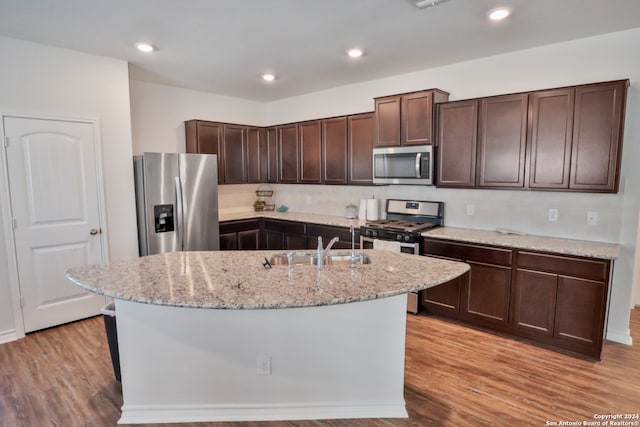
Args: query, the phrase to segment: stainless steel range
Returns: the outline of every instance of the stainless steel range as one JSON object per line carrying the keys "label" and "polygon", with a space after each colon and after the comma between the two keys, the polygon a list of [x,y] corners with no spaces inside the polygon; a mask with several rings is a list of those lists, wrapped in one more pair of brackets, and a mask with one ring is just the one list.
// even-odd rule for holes
{"label": "stainless steel range", "polygon": [[[366,249],[381,247],[393,249],[397,248],[402,252],[420,255],[422,242],[421,233],[429,229],[444,225],[444,202],[389,199],[386,204],[386,219],[375,221],[367,221],[365,225],[360,227],[360,240],[361,248]],[[408,297],[408,304],[407,311],[416,314],[419,310],[419,297],[417,293],[410,293]],[[399,242],[393,245],[376,243],[376,239],[380,242]]]}

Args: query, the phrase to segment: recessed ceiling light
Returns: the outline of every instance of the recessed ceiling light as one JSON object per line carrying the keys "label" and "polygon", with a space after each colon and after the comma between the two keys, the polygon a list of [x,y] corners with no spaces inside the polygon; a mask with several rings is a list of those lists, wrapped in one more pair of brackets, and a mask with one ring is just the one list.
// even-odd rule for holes
{"label": "recessed ceiling light", "polygon": [[502,20],[506,18],[511,14],[511,10],[507,8],[497,8],[489,11],[487,14],[490,19],[494,21],[498,21]]}
{"label": "recessed ceiling light", "polygon": [[275,76],[273,74],[269,74],[267,73],[262,75],[262,79],[265,81],[270,82],[274,80],[275,80]]}
{"label": "recessed ceiling light", "polygon": [[141,51],[147,53],[152,52],[156,50],[155,47],[147,43],[136,43],[136,48]]}
{"label": "recessed ceiling light", "polygon": [[347,51],[347,54],[352,58],[358,58],[362,56],[364,52],[360,49],[356,48],[352,48]]}

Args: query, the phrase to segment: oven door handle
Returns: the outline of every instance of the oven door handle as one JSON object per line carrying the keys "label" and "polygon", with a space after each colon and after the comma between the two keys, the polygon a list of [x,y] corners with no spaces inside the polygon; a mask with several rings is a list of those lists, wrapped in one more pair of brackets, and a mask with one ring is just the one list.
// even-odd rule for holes
{"label": "oven door handle", "polygon": [[420,178],[421,176],[421,163],[422,153],[418,153],[416,154],[415,165],[415,176],[416,178]]}

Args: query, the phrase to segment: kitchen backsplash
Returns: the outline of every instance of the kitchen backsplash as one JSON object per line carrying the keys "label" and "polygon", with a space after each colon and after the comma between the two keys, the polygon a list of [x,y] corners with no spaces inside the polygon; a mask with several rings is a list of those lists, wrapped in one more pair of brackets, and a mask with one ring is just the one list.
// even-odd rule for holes
{"label": "kitchen backsplash", "polygon": [[[369,198],[373,195],[381,200],[380,209],[384,211],[385,203],[388,198],[445,201],[445,225],[449,226],[493,230],[497,228],[507,228],[531,234],[618,243],[620,233],[620,226],[615,213],[621,210],[622,194],[592,194],[583,193],[448,189],[420,186],[349,186],[269,184],[274,190],[273,200],[277,207],[285,203],[290,211],[343,216],[348,203],[359,204],[360,199]],[[255,190],[261,185],[255,184],[240,185],[223,185],[219,187],[219,202],[221,212],[228,213],[252,210],[256,197]],[[587,225],[587,212],[597,212],[597,225]],[[548,222],[548,209],[558,209],[558,218],[556,222]],[[473,215],[467,213],[468,205],[472,205]]]}

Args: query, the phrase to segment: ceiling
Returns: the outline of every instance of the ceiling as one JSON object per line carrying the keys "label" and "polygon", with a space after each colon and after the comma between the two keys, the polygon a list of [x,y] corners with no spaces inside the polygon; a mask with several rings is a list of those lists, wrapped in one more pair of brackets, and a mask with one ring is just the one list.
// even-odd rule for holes
{"label": "ceiling", "polygon": [[[132,78],[259,101],[270,101],[334,87],[567,40],[640,27],[640,0],[447,0],[435,6],[419,9],[412,0],[54,0],[0,0],[0,35],[129,61]],[[509,6],[513,11],[512,17],[500,23],[489,22],[485,13],[496,6]],[[157,52],[145,54],[135,50],[134,43],[145,40],[158,48]],[[350,59],[345,52],[350,47],[361,47],[366,54],[357,60]],[[276,81],[264,83],[259,76],[266,71],[276,74]]]}

